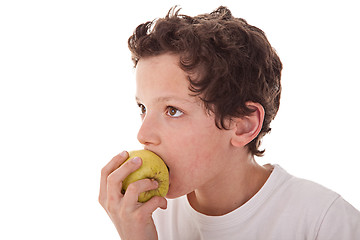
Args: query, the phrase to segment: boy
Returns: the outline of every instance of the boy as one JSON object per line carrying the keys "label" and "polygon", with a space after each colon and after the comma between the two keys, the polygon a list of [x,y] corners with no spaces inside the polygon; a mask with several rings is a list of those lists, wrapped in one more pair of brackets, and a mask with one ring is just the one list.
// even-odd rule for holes
{"label": "boy", "polygon": [[165,18],[139,25],[129,40],[129,45],[136,70],[136,99],[141,110],[142,124],[138,133],[138,140],[147,149],[156,152],[164,161],[170,169],[170,186],[167,198],[155,197],[143,204],[137,202],[138,193],[157,188],[157,182],[146,179],[131,184],[124,195],[120,192],[122,180],[141,165],[141,159],[136,158],[121,165],[129,156],[126,151],[113,158],[102,170],[99,200],[112,220],[122,239],[278,239],[360,239],[360,213],[337,194],[317,184],[291,176],[278,165],[259,166],[253,156],[262,156],[264,151],[259,149],[262,137],[270,131],[270,123],[278,111],[281,91],[280,81],[282,66],[281,61],[261,30],[248,24],[245,20],[233,17],[229,9],[220,6],[215,12],[194,17],[180,15],[174,8]]}

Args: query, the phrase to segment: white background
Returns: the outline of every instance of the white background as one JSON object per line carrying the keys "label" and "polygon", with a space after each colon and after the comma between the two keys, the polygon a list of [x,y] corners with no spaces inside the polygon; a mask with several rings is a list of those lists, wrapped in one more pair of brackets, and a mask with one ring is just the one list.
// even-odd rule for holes
{"label": "white background", "polygon": [[250,23],[264,30],[281,57],[284,67],[282,80],[283,90],[280,112],[272,125],[274,131],[265,138],[266,156],[259,163],[277,163],[294,175],[315,181],[339,193],[356,208],[360,209],[359,137],[359,65],[360,47],[358,6],[355,1],[229,1],[118,1],[96,0],[29,1],[5,0],[0,2],[0,189],[0,218],[1,222],[0,239],[117,239],[117,234],[111,222],[97,201],[100,170],[112,157],[121,151],[141,148],[135,137],[140,121],[134,98],[134,76],[126,40],[138,24],[165,15],[171,6],[180,5],[184,14],[193,15],[212,11],[219,5],[229,6],[235,16],[244,18]]}

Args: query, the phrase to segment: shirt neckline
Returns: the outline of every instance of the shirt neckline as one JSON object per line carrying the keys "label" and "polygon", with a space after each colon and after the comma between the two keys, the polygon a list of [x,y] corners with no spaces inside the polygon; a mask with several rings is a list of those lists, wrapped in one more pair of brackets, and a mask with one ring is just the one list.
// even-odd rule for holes
{"label": "shirt neckline", "polygon": [[272,194],[278,187],[291,177],[289,174],[278,165],[273,165],[273,170],[269,177],[265,183],[262,187],[251,199],[241,206],[231,212],[224,215],[218,216],[210,216],[200,213],[193,209],[188,201],[186,194],[183,199],[183,210],[189,214],[192,219],[198,223],[200,228],[207,229],[212,230],[212,231],[224,228],[230,228],[234,226],[234,225],[238,225],[250,218],[254,214],[258,208],[262,206],[265,202]]}

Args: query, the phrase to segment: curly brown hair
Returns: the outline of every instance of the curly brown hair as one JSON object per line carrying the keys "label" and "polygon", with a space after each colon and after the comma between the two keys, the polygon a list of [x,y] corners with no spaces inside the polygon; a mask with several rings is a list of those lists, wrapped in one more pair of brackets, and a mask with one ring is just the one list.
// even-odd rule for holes
{"label": "curly brown hair", "polygon": [[[138,26],[127,42],[132,55],[135,68],[141,57],[155,56],[166,53],[176,54],[180,57],[179,66],[188,73],[189,87],[194,96],[199,96],[207,109],[215,114],[215,125],[221,129],[226,129],[226,120],[235,117],[244,117],[254,111],[246,106],[246,102],[250,101],[259,103],[264,107],[265,113],[264,121],[259,135],[247,145],[252,155],[263,156],[265,150],[259,150],[262,137],[271,130],[270,123],[276,115],[279,109],[281,89],[281,76],[282,64],[276,52],[270,44],[262,30],[249,24],[243,18],[235,18],[228,8],[221,6],[213,12],[192,17],[180,14],[177,7],[171,8],[166,17],[144,23]],[[193,77],[197,71],[199,77]]]}

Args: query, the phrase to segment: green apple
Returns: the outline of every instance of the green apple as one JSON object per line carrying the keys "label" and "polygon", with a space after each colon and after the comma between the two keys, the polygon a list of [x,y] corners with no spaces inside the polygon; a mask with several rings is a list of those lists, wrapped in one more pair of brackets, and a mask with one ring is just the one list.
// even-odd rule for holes
{"label": "green apple", "polygon": [[147,150],[138,150],[129,152],[129,158],[125,161],[127,161],[136,157],[140,157],[142,160],[142,165],[140,168],[133,172],[125,178],[122,184],[122,191],[124,194],[129,184],[142,179],[155,179],[158,183],[158,188],[154,190],[147,191],[140,194],[138,198],[138,201],[143,203],[149,200],[154,196],[160,196],[165,197],[168,191],[169,187],[169,174],[167,166],[159,156],[152,152]]}

